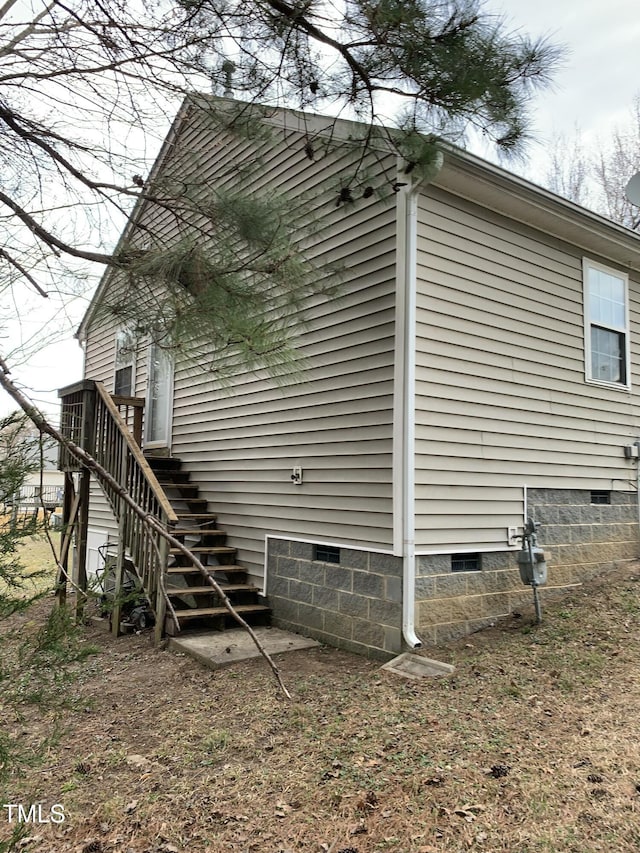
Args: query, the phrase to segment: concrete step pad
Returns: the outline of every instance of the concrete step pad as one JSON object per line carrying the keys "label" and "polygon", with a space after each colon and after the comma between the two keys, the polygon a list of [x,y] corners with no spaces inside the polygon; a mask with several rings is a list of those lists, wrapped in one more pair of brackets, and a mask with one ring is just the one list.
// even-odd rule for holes
{"label": "concrete step pad", "polygon": [[[218,669],[231,664],[261,656],[249,634],[243,628],[234,628],[227,630],[173,637],[169,641],[169,650],[190,656],[209,668]],[[259,626],[253,629],[262,644],[271,656],[287,652],[318,647],[320,644],[314,640],[276,628]]]}

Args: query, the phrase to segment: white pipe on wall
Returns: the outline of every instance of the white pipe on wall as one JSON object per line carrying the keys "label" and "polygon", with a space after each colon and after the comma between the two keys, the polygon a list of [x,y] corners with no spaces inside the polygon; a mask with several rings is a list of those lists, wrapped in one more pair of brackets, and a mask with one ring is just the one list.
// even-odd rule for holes
{"label": "white pipe on wall", "polygon": [[393,438],[393,554],[403,558],[402,634],[407,645],[415,649],[422,645],[415,629],[415,590],[416,568],[415,537],[415,423],[416,377],[418,201],[421,189],[438,175],[444,163],[442,152],[437,152],[430,169],[424,170],[419,181],[413,181],[405,171],[406,162],[398,157],[397,172],[398,190],[396,205],[396,320],[395,324]]}
{"label": "white pipe on wall", "polygon": [[406,258],[405,267],[405,392],[404,397],[406,409],[404,424],[403,461],[404,465],[403,530],[404,557],[403,562],[403,635],[406,642],[411,648],[418,648],[423,644],[415,632],[415,581],[416,577],[415,536],[415,384],[416,362],[416,296],[417,260],[417,226],[418,192],[413,187],[407,194],[405,214],[406,218],[405,243]]}

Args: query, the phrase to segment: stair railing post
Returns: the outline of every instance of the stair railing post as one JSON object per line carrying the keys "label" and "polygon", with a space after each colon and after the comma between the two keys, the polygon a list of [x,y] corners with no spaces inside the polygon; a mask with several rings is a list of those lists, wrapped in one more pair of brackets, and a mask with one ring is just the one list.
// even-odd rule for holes
{"label": "stair railing post", "polygon": [[143,435],[143,408],[139,406],[136,406],[133,411],[133,433],[134,439],[139,446],[142,447]]}
{"label": "stair railing post", "polygon": [[[158,545],[158,549],[160,564],[157,568],[156,581],[156,596],[155,613],[156,619],[154,637],[154,642],[156,646],[160,644],[164,631],[164,625],[166,617],[166,607],[164,577],[168,562],[169,552],[169,546],[166,539],[160,537]],[[168,525],[163,512],[162,519],[164,526]]]}

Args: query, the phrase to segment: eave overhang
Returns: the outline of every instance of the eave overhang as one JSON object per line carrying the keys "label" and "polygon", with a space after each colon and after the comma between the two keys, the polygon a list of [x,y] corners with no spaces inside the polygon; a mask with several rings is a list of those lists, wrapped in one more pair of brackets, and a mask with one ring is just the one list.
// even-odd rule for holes
{"label": "eave overhang", "polygon": [[585,254],[602,258],[632,272],[640,272],[640,235],[526,180],[467,152],[444,148],[444,165],[433,181],[433,185],[578,248]]}

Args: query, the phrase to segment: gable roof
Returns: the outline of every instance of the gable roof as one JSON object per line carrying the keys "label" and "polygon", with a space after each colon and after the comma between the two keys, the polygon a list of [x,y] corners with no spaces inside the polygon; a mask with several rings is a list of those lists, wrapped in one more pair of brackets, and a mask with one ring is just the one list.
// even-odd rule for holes
{"label": "gable roof", "polygon": [[[430,184],[568,243],[591,255],[598,255],[632,272],[640,272],[640,235],[501,167],[448,143],[442,143],[443,164]],[[291,132],[296,131],[313,135],[331,134],[333,138],[346,144],[357,144],[366,128],[362,123],[283,108],[270,108],[213,96],[186,96],[180,108],[150,172],[147,182],[150,187],[161,172],[176,143],[193,107],[197,105],[242,108],[256,113],[264,123]],[[112,274],[112,268],[106,268],[76,333],[76,338],[83,339]],[[136,203],[115,249],[114,254],[124,245],[135,228],[145,205],[152,202],[142,193]],[[381,137],[375,144],[385,144]]]}

